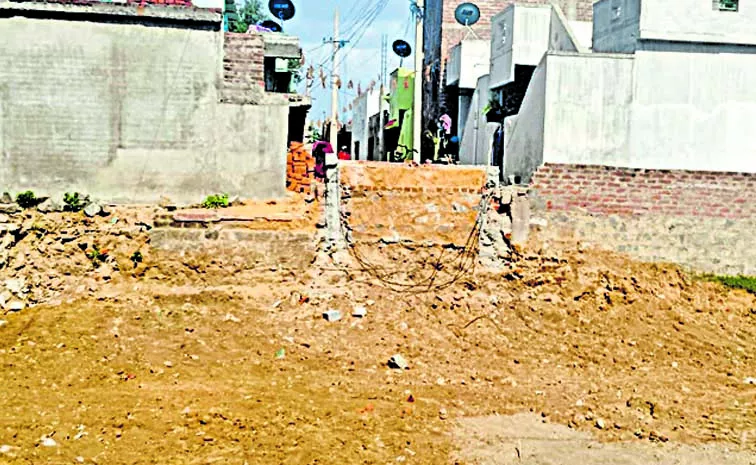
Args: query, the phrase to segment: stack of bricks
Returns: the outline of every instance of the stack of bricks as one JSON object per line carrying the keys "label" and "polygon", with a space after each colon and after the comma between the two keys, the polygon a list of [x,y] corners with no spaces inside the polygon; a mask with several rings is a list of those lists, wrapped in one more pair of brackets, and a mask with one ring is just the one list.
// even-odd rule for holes
{"label": "stack of bricks", "polygon": [[309,191],[312,183],[315,160],[311,153],[307,150],[301,142],[292,142],[287,157],[287,189],[294,192],[304,193]]}

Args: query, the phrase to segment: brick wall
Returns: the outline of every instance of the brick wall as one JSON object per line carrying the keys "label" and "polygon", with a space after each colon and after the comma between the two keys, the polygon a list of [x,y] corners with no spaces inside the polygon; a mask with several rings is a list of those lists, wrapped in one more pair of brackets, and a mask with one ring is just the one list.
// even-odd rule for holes
{"label": "brick wall", "polygon": [[531,183],[541,201],[547,209],[564,211],[580,208],[590,213],[604,214],[639,215],[650,213],[677,216],[720,217],[735,219],[756,217],[756,173],[731,173],[692,171],[673,171],[630,169],[598,166],[546,164],[536,172]]}
{"label": "brick wall", "polygon": [[486,181],[486,168],[431,166],[414,167],[405,165],[362,162],[348,162],[340,165],[340,180],[342,187],[342,207],[348,215],[348,224],[354,240],[372,242],[382,239],[405,240],[446,244],[464,245],[475,223],[482,190]]}
{"label": "brick wall", "polygon": [[572,231],[581,239],[630,254],[644,260],[677,262],[700,270],[729,274],[756,274],[756,251],[752,237],[756,227],[756,174],[721,172],[647,170],[597,166],[546,164],[537,171],[531,181],[531,200],[535,211],[551,223],[541,233],[546,236],[558,237],[563,226]]}
{"label": "brick wall", "polygon": [[225,32],[224,36],[223,55],[223,84],[221,100],[230,103],[243,103],[251,93],[263,93],[265,88],[264,75],[264,54],[265,44],[262,35],[258,34],[236,33]]}

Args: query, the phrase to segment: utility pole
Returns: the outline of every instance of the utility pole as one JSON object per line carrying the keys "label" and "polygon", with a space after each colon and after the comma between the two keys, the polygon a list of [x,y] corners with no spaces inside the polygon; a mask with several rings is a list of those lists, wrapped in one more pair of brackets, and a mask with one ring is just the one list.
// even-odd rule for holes
{"label": "utility pole", "polygon": [[422,102],[423,66],[423,60],[424,56],[423,47],[424,0],[416,0],[413,6],[416,17],[415,45],[414,88],[413,115],[413,148],[416,150],[413,153],[413,161],[419,164],[421,162]]}
{"label": "utility pole", "polygon": [[387,46],[388,38],[386,34],[382,34],[381,62],[381,80],[379,90],[378,102],[379,116],[378,150],[378,161],[384,161],[385,142],[384,141],[384,128],[385,124],[384,117],[384,99],[387,65]]}
{"label": "utility pole", "polygon": [[339,74],[338,52],[341,46],[339,38],[339,11],[337,6],[334,16],[334,28],[332,62],[332,82],[331,111],[330,142],[335,152],[338,153],[338,104],[338,84]]}

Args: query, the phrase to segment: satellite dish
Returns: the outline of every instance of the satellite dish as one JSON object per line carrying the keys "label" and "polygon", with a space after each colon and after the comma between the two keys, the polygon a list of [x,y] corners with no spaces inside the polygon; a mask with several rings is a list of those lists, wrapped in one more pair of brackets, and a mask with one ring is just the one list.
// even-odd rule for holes
{"label": "satellite dish", "polygon": [[271,13],[274,17],[282,21],[286,21],[292,19],[295,14],[295,8],[293,3],[289,0],[270,0],[268,5]]}
{"label": "satellite dish", "polygon": [[456,21],[462,25],[467,26],[471,26],[478,22],[480,18],[480,11],[477,5],[470,3],[461,3],[455,10],[454,14]]}
{"label": "satellite dish", "polygon": [[271,20],[267,20],[260,22],[258,25],[265,28],[270,30],[273,32],[283,32],[282,26],[276,22]]}
{"label": "satellite dish", "polygon": [[412,54],[412,49],[409,43],[403,40],[397,40],[393,42],[392,49],[399,57],[404,58],[408,57]]}

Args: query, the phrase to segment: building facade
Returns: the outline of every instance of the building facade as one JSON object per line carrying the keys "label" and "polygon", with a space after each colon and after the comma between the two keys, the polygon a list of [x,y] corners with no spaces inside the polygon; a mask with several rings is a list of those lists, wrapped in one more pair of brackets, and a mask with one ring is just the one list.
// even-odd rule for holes
{"label": "building facade", "polygon": [[79,3],[0,0],[0,166],[0,187],[11,192],[30,190],[50,197],[77,190],[104,201],[150,203],[166,198],[178,204],[200,202],[206,195],[221,192],[244,197],[277,197],[285,192],[287,141],[303,131],[289,131],[289,120],[303,122],[307,101],[294,94],[266,91],[266,76],[274,81],[286,79],[287,70],[266,70],[266,58],[295,64],[301,55],[297,39],[273,35],[223,34],[221,9],[196,8],[188,1],[169,5],[155,2]]}
{"label": "building facade", "polygon": [[[522,2],[511,0],[482,0],[475,2],[481,12],[480,21],[469,28],[457,23],[454,17],[454,11],[461,1],[443,0],[426,0],[424,22],[424,61],[423,102],[424,128],[428,128],[446,109],[446,64],[451,54],[452,48],[463,39],[482,39],[486,40],[491,38],[491,19],[513,3],[532,4],[549,4],[548,0],[526,0]],[[589,21],[592,17],[592,0],[560,0],[556,2],[561,6],[569,19]]]}

